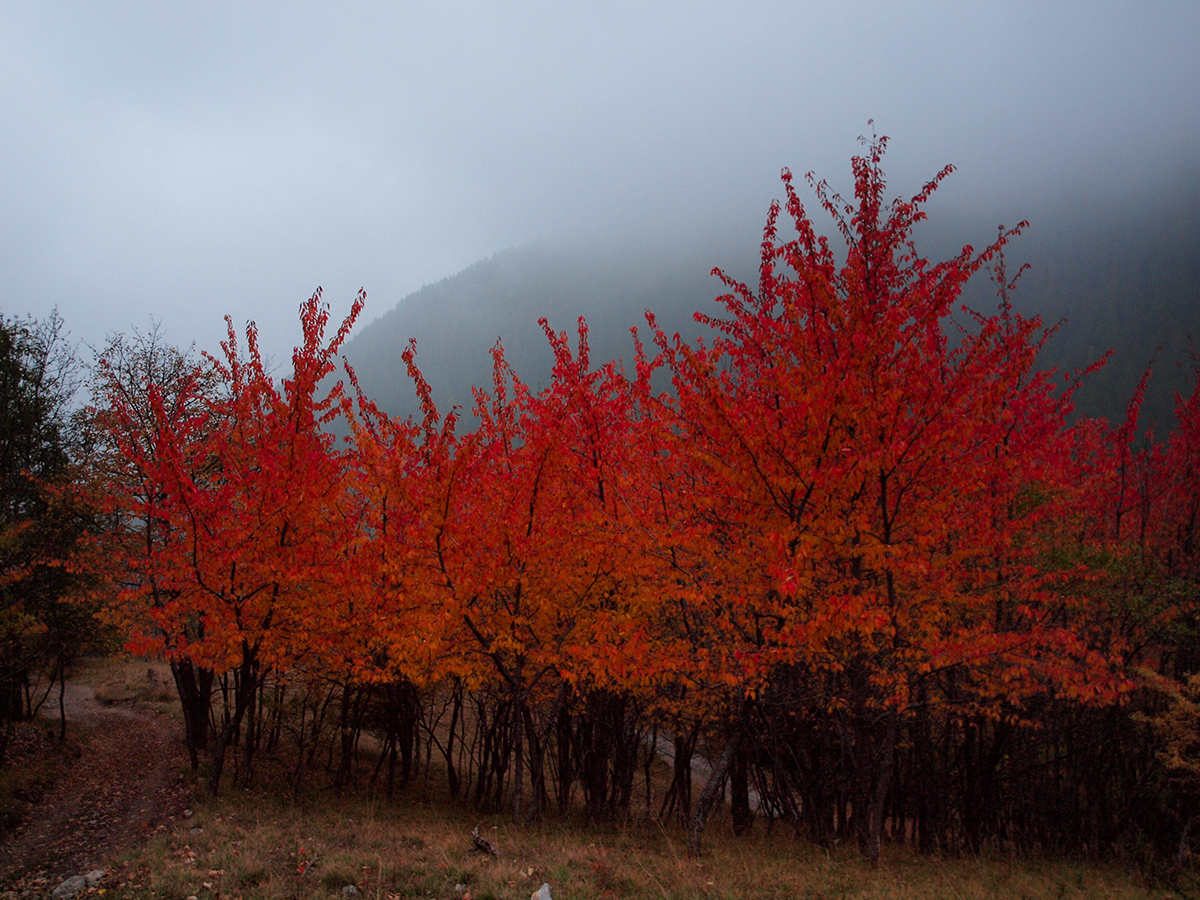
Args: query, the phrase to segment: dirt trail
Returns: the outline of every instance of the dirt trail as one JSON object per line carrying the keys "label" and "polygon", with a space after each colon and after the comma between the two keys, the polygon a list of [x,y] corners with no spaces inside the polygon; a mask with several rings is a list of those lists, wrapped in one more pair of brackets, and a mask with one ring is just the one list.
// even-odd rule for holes
{"label": "dirt trail", "polygon": [[0,886],[70,876],[103,866],[112,855],[135,845],[183,813],[188,789],[178,776],[188,764],[178,724],[167,717],[123,706],[105,706],[96,701],[91,687],[68,683],[65,701],[68,723],[88,726],[95,730],[79,750],[79,757],[27,813],[24,823],[0,847]]}

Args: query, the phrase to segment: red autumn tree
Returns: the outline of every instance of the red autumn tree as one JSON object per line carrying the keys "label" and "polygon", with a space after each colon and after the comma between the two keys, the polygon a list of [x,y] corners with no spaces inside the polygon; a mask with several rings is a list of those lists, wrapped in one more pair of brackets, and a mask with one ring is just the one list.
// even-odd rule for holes
{"label": "red autumn tree", "polygon": [[[186,384],[168,406],[163,386],[151,384],[148,389],[152,420],[149,444],[127,440],[121,447],[137,467],[142,483],[129,500],[136,520],[159,522],[168,539],[147,543],[141,564],[146,575],[122,600],[139,649],[163,649],[170,660],[183,659],[232,678],[233,706],[211,749],[210,791],[217,791],[227,748],[245,723],[243,779],[249,778],[253,756],[257,693],[269,671],[286,672],[296,660],[319,657],[339,633],[346,568],[345,548],[353,543],[358,505],[347,493],[346,459],[324,427],[344,411],[340,385],[321,396],[321,386],[363,303],[362,293],[335,336],[327,343],[324,334],[330,314],[317,293],[300,308],[303,342],[293,353],[291,376],[277,383],[263,364],[253,323],[247,329],[249,359],[242,359],[230,319],[223,359],[210,358],[221,391],[194,403]],[[130,421],[139,415],[118,395],[109,395],[118,416]]]}
{"label": "red autumn tree", "polygon": [[[477,392],[478,428],[450,446],[426,396],[426,434],[421,469],[424,538],[405,539],[406,545],[427,548],[428,564],[413,561],[410,585],[414,596],[425,597],[422,610],[454,623],[458,661],[447,666],[476,684],[493,683],[505,699],[496,705],[511,743],[513,812],[540,817],[546,792],[544,758],[548,731],[576,683],[626,683],[623,673],[645,672],[645,661],[637,654],[639,625],[631,609],[641,601],[648,582],[641,577],[628,532],[638,525],[627,504],[633,450],[631,405],[634,394],[614,363],[593,371],[589,361],[586,326],[580,321],[578,350],[573,353],[565,334],[557,334],[542,322],[556,359],[550,386],[535,394],[510,370],[497,346],[492,392]],[[499,794],[504,781],[481,779],[477,790]],[[404,479],[392,476],[391,485],[397,489]]]}
{"label": "red autumn tree", "polygon": [[[870,858],[877,858],[898,726],[921,686],[948,669],[961,672],[977,707],[1001,715],[1024,695],[1047,690],[1085,697],[1111,697],[1120,685],[1105,656],[1089,646],[1069,584],[1028,565],[1037,548],[1037,527],[1068,498],[1067,398],[1055,396],[1049,378],[1033,371],[1041,327],[1007,309],[987,317],[957,307],[964,282],[994,259],[1019,226],[979,254],[967,247],[953,259],[933,265],[916,251],[910,235],[948,166],[910,200],[886,202],[882,161],[887,138],[878,138],[853,163],[855,198],[851,203],[809,178],[845,245],[844,263],[814,230],[785,170],[786,207],[798,236],[784,241],[778,234],[779,204],[773,205],[765,228],[757,291],[726,277],[725,318],[697,316],[717,332],[711,342],[689,346],[658,333],[657,341],[673,373],[677,399],[667,409],[678,438],[671,448],[672,465],[690,467],[699,493],[675,526],[687,536],[677,556],[699,659],[749,700],[771,690],[777,672],[802,673],[807,703],[824,710],[841,735],[852,781],[853,830]],[[718,787],[746,726],[742,716],[732,726],[710,788]],[[696,850],[711,792],[702,799],[691,838]]]}
{"label": "red autumn tree", "polygon": [[[112,562],[118,597],[103,608],[103,616],[127,633],[147,628],[146,610],[162,611],[179,598],[159,582],[155,561],[166,547],[186,537],[181,524],[155,515],[152,508],[161,498],[162,484],[157,455],[162,443],[155,438],[162,420],[173,422],[189,432],[184,442],[199,450],[206,428],[221,426],[209,417],[212,405],[219,399],[214,372],[165,342],[157,327],[147,334],[115,335],[101,353],[91,388],[96,405],[88,411],[97,435],[96,466],[106,487],[104,502],[116,519],[104,547]],[[200,756],[207,753],[210,728],[210,701],[215,672],[176,652],[169,660],[184,715],[186,741],[193,769],[199,768]],[[201,622],[193,618],[179,623],[193,638]],[[203,461],[186,455],[176,462],[202,467]],[[165,644],[174,645],[178,636],[162,634]]]}

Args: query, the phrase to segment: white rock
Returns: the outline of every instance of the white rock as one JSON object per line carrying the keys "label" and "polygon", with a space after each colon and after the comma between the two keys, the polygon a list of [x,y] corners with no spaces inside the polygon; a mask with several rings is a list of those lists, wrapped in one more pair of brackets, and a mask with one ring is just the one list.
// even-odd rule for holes
{"label": "white rock", "polygon": [[552,900],[551,895],[551,889],[549,883],[543,883],[540,889],[531,895],[531,900]]}

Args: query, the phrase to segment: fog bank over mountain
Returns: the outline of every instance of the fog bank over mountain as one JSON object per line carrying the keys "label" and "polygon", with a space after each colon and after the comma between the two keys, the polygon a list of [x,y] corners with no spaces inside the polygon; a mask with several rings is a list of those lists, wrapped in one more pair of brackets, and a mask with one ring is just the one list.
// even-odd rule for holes
{"label": "fog bank over mountain", "polygon": [[455,405],[471,411],[473,384],[491,389],[491,347],[502,340],[506,359],[520,377],[533,385],[547,382],[553,355],[538,319],[544,316],[555,331],[567,331],[576,344],[579,317],[586,317],[593,366],[612,359],[634,360],[634,344],[630,329],[638,326],[642,340],[650,343],[644,311],[654,309],[664,331],[700,333],[690,314],[708,306],[719,291],[721,283],[710,275],[700,253],[677,248],[653,252],[619,251],[612,245],[585,248],[542,245],[529,245],[502,251],[413,294],[357,334],[345,347],[345,356],[355,368],[364,391],[395,416],[417,412],[416,397],[401,357],[410,337],[417,339],[417,363],[432,387],[435,401],[443,412]]}
{"label": "fog bank over mountain", "polygon": [[[585,245],[539,244],[505,250],[412,294],[356,334],[345,350],[366,392],[394,415],[416,412],[415,394],[400,357],[410,338],[418,340],[418,361],[443,412],[454,404],[471,410],[471,385],[491,386],[491,347],[501,339],[508,361],[523,379],[534,385],[548,380],[552,356],[537,319],[545,315],[554,329],[574,334],[579,315],[588,319],[593,364],[633,357],[632,326],[649,342],[643,311],[652,309],[664,331],[694,336],[708,331],[691,320],[695,310],[718,314],[722,284],[709,273],[715,265],[741,280],[755,280],[759,232],[738,237],[712,234],[689,243],[637,239]],[[1133,201],[1126,197],[1047,205],[1029,214],[1031,226],[1009,246],[1006,257],[1010,275],[1029,262],[1013,300],[1017,310],[1060,325],[1043,352],[1040,364],[1067,372],[1081,369],[1114,350],[1107,366],[1087,379],[1077,398],[1080,414],[1120,418],[1147,363],[1156,361],[1142,419],[1162,435],[1173,425],[1173,392],[1190,386],[1189,335],[1200,335],[1200,178],[1188,173]],[[967,242],[978,248],[995,238],[998,222],[938,206],[936,195],[916,236],[918,248],[933,259],[946,258]],[[963,300],[985,313],[996,309],[995,287],[982,272],[969,286]],[[828,221],[814,201],[805,206],[819,226]]]}
{"label": "fog bank over mountain", "polygon": [[[218,352],[227,313],[239,329],[255,320],[264,353],[284,367],[301,335],[295,310],[320,284],[336,313],[365,286],[371,315],[505,247],[625,239],[637,247],[725,238],[737,259],[754,244],[782,165],[846,186],[858,135],[890,135],[885,170],[906,196],[947,162],[959,168],[939,192],[938,209],[978,209],[982,223],[1029,217],[1042,229],[1041,202],[1060,209],[1109,192],[1135,201],[1174,168],[1195,160],[1200,126],[1200,4],[1183,0],[980,3],[849,0],[839,3],[620,2],[592,5],[554,3],[290,2],[179,4],[62,2],[5,4],[0,15],[0,196],[5,312],[45,318],[56,306],[77,340],[99,347],[107,334],[160,321],[170,342]],[[696,262],[699,273],[731,262],[720,251]]]}

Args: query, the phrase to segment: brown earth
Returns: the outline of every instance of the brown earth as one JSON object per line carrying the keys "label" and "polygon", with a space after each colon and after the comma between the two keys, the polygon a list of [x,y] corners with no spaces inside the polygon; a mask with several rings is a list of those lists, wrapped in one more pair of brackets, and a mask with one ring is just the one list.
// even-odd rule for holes
{"label": "brown earth", "polygon": [[[54,746],[52,751],[74,755],[55,782],[26,810],[22,824],[0,844],[0,889],[49,892],[64,878],[107,866],[113,856],[136,845],[183,816],[191,791],[189,778],[182,777],[188,764],[179,724],[163,714],[117,705],[107,706],[96,702],[92,687],[68,683],[65,702],[69,730],[66,747]],[[69,729],[74,725],[85,726],[88,734],[81,740],[73,740]],[[43,732],[51,728],[49,719],[38,721]],[[20,765],[19,757],[9,763]]]}

